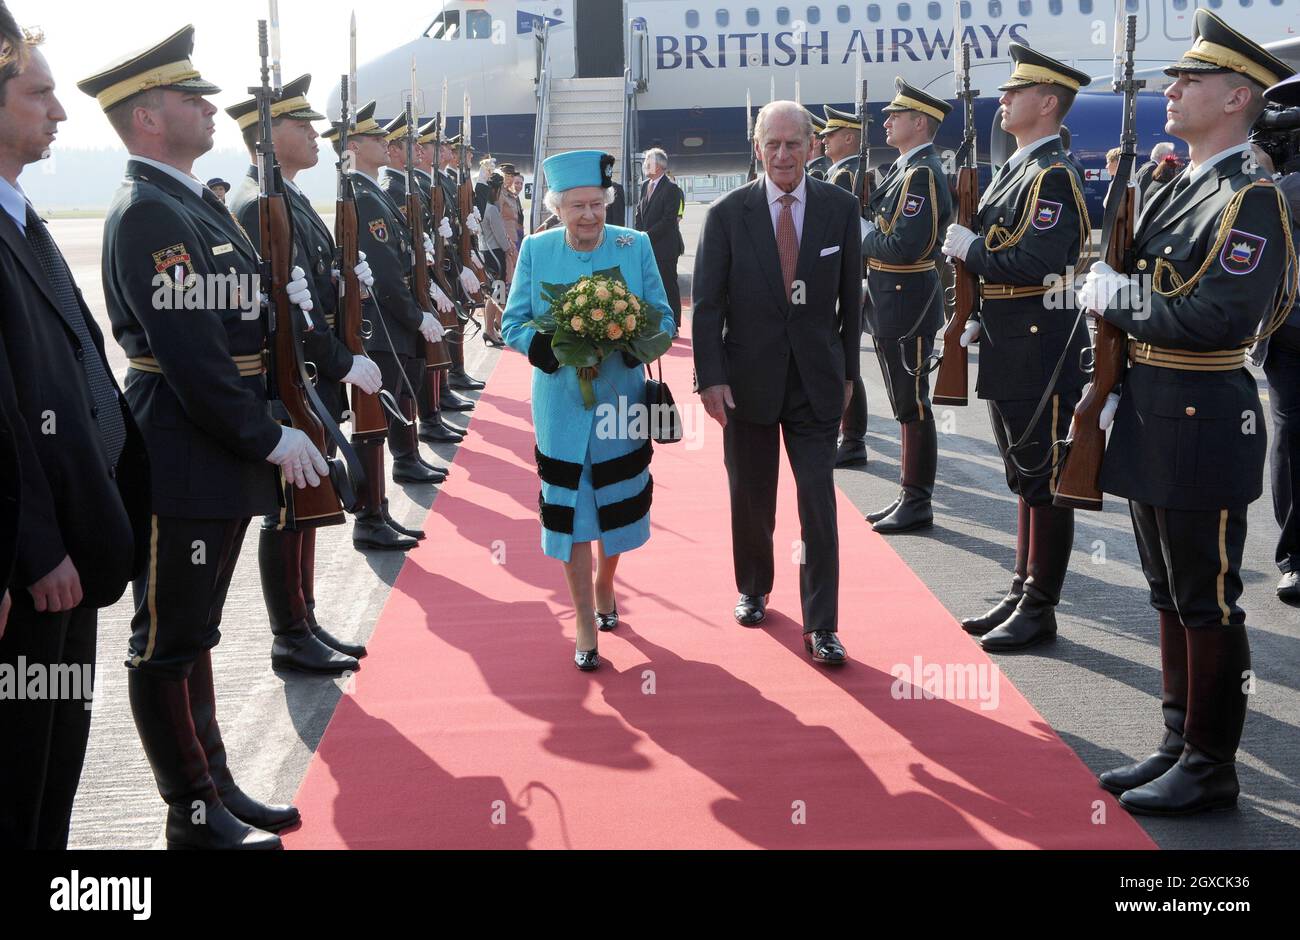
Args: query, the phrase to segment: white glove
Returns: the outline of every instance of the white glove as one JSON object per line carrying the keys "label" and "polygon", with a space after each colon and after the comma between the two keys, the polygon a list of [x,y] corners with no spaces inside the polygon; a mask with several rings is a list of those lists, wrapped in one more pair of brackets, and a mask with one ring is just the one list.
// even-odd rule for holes
{"label": "white glove", "polygon": [[877,230],[875,223],[862,219],[861,222],[861,237],[865,240],[868,235]]}
{"label": "white glove", "polygon": [[952,224],[948,228],[941,251],[945,256],[957,258],[964,262],[971,245],[975,243],[979,237],[972,231],[960,225]]}
{"label": "white glove", "polygon": [[299,430],[285,426],[282,430],[281,440],[265,460],[278,466],[289,484],[302,489],[320,484],[322,478],[328,476],[329,468],[325,459],[306,434]]}
{"label": "white glove", "polygon": [[370,359],[361,355],[356,355],[353,359],[352,366],[342,381],[348,384],[354,385],[367,394],[377,394],[382,387],[382,378],[380,368]]}
{"label": "white glove", "polygon": [[438,233],[442,238],[452,238],[454,233],[449,220],[445,215],[439,222]]}
{"label": "white glove", "polygon": [[465,225],[472,233],[477,234],[481,231],[481,226],[477,217],[477,209],[465,219]]}
{"label": "white glove", "polygon": [[450,299],[444,294],[436,283],[430,280],[429,285],[429,291],[430,297],[440,312],[449,313],[454,310],[454,306]]}
{"label": "white glove", "polygon": [[435,244],[428,232],[423,232],[424,248],[426,254],[433,255],[436,249]]}
{"label": "white glove", "polygon": [[309,332],[314,329],[314,324],[308,313],[314,308],[304,270],[296,265],[290,272],[291,281],[286,285],[286,293],[290,302],[298,306],[303,314],[305,325],[305,330]]}
{"label": "white glove", "polygon": [[374,279],[371,267],[366,260],[366,255],[362,252],[358,252],[358,263],[354,271],[355,275],[360,283],[367,289],[372,288],[374,284]]}
{"label": "white glove", "polygon": [[432,313],[425,311],[423,314],[422,322],[419,330],[426,340],[430,342],[436,342],[442,339],[446,332],[436,317]]}
{"label": "white glove", "polygon": [[982,328],[980,322],[976,320],[968,321],[959,341],[960,347],[967,348],[978,340],[982,332]]}
{"label": "white glove", "polygon": [[473,295],[481,289],[481,284],[471,270],[466,268],[461,271],[459,278],[461,283],[464,287],[468,294]]}
{"label": "white glove", "polygon": [[[1111,426],[1120,400],[1120,395],[1117,391],[1108,394],[1107,399],[1098,417],[1098,426],[1100,430],[1105,431]],[[1087,383],[1082,390],[1081,397],[1086,396],[1091,390],[1091,383]]]}
{"label": "white glove", "polygon": [[1097,262],[1090,269],[1077,293],[1078,304],[1084,309],[1099,315],[1109,307],[1111,301],[1118,292],[1127,286],[1131,291],[1135,285],[1133,279],[1119,273],[1104,262]]}
{"label": "white glove", "polygon": [[478,251],[471,250],[471,255],[478,268],[483,269],[485,266],[482,258]]}

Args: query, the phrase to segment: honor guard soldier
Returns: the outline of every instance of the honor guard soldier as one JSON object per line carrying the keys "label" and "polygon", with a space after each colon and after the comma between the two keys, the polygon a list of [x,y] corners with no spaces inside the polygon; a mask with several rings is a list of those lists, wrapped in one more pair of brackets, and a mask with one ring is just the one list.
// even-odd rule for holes
{"label": "honor guard soldier", "polygon": [[[275,464],[293,486],[318,485],[329,468],[305,433],[279,424],[270,414],[264,365],[265,327],[259,299],[259,258],[245,232],[215,195],[190,174],[194,161],[212,148],[216,108],[206,98],[219,92],[190,62],[194,31],[189,25],[158,44],[115,63],[78,83],[80,90],[96,98],[130,154],[124,182],[115,195],[105,225],[102,268],[107,307],[115,335],[130,359],[125,395],[145,438],[151,464],[153,512],[146,573],[135,583],[135,608],[127,662],[129,698],[142,743],[168,808],[166,834],[169,848],[276,848],[280,839],[271,834],[298,821],[294,807],[261,805],[240,791],[231,775],[215,713],[211,652],[219,641],[222,610],[250,517],[275,512],[280,496]],[[288,285],[291,298],[305,297],[306,281],[297,277]]]}
{"label": "honor guard soldier", "polygon": [[[824,105],[824,128],[818,136],[823,142],[825,156],[829,163],[825,179],[846,190],[855,191],[855,182],[860,162],[862,124],[857,116]],[[843,420],[842,437],[837,450],[835,466],[841,468],[864,466],[867,462],[866,434],[869,420],[869,412],[865,385],[860,376],[855,381],[852,396]]]}
{"label": "honor guard soldier", "polygon": [[[0,849],[65,849],[90,729],[99,609],[113,605],[142,568],[149,541],[149,467],[144,442],[111,372],[100,331],[59,248],[18,182],[24,168],[48,158],[51,141],[66,116],[37,31],[21,29],[0,1],[0,413],[0,595],[0,669],[9,674],[0,703]],[[20,693],[28,676],[41,672],[75,681],[56,694],[29,696]]]}
{"label": "honor guard soldier", "polygon": [[[425,341],[436,342],[445,334],[435,315],[427,310],[429,299],[417,299],[413,291],[412,268],[414,256],[403,214],[378,183],[379,170],[388,160],[387,132],[374,120],[375,102],[371,101],[356,113],[356,127],[349,132],[348,145],[352,152],[359,244],[373,270],[374,285],[370,288],[380,311],[365,347],[382,371],[384,387],[392,392],[409,424],[389,415],[388,445],[393,458],[393,479],[399,483],[440,484],[448,475],[445,469],[423,460],[415,430],[415,398],[426,377]],[[327,134],[337,149],[341,143],[336,130]]]}
{"label": "honor guard soldier", "polygon": [[894,417],[901,425],[901,491],[889,507],[866,516],[878,533],[905,532],[933,524],[931,501],[937,461],[937,431],[929,397],[928,361],[934,349],[934,335],[944,322],[943,296],[938,267],[942,238],[952,217],[953,202],[941,160],[932,142],[951,105],[897,79],[895,97],[886,108],[886,142],[901,152],[873,194],[863,248],[867,266],[866,328],[872,335]]}
{"label": "honor guard soldier", "polygon": [[[409,226],[406,216],[407,183],[406,116],[404,111],[383,128],[388,149],[387,164],[381,171],[380,185]],[[417,402],[421,403],[422,416],[419,425],[418,439],[431,444],[444,443],[460,443],[465,433],[446,423],[442,416],[442,401],[441,386],[446,380],[446,369],[437,370],[437,377],[429,375],[427,368],[417,391]],[[434,248],[431,234],[434,229],[428,190],[421,188],[422,223],[425,236],[423,248],[416,253],[432,256]],[[452,302],[430,278],[431,301],[441,310],[452,310]],[[430,149],[417,145],[412,148],[416,171],[428,158]],[[450,222],[444,217],[438,221],[441,237],[450,238],[452,233]],[[463,400],[448,389],[448,404],[459,405]],[[448,337],[449,349],[453,337]]]}
{"label": "honor guard soldier", "polygon": [[[461,135],[443,141],[443,149],[437,158],[446,171],[440,175],[445,195],[444,207],[453,230],[452,243],[456,249],[451,258],[455,275],[462,283],[467,304],[469,296],[484,287],[473,272],[465,270],[460,261],[462,239],[469,238],[472,246],[481,229],[481,217],[477,208],[472,209],[468,218],[462,221],[459,216],[458,188],[462,182],[459,171],[459,150],[462,140]],[[442,373],[442,407],[448,410],[467,411],[473,409],[474,401],[455,394],[452,390],[478,391],[485,388],[485,383],[470,376],[465,370],[463,342],[448,343],[453,365],[451,371]],[[467,166],[472,166],[474,151],[467,139],[465,148]],[[447,283],[454,283],[449,274]]]}
{"label": "honor guard soldier", "polygon": [[[955,224],[949,227],[942,253],[963,260],[967,270],[981,278],[982,320],[971,324],[963,338],[969,343],[983,332],[977,383],[978,396],[988,401],[993,430],[1011,491],[1019,497],[1015,575],[1010,592],[986,615],[961,622],[966,631],[980,636],[984,650],[1001,651],[1023,648],[1056,636],[1055,614],[1073,543],[1073,509],[1053,506],[1060,451],[1054,444],[1066,437],[1085,380],[1081,357],[1089,342],[1088,332],[1072,310],[1049,309],[1044,299],[1054,278],[1063,277],[1077,264],[1090,239],[1090,223],[1079,177],[1063,150],[1059,130],[1079,88],[1090,83],[1086,75],[1018,43],[1010,43],[1010,55],[1016,68],[1003,86],[1001,126],[1015,137],[1019,147],[994,177],[978,207],[975,232]],[[1053,371],[1060,362],[1060,373],[1052,385]]]}
{"label": "honor guard soldier", "polygon": [[825,143],[821,135],[826,127],[826,121],[812,112],[808,110],[809,117],[812,122],[814,130],[813,146],[812,151],[813,157],[806,166],[806,171],[810,177],[825,181],[831,162],[825,153]]}
{"label": "honor guard soldier", "polygon": [[[338,295],[333,235],[293,179],[319,162],[317,134],[311,122],[326,119],[307,102],[311,76],[306,74],[284,85],[278,99],[271,106],[272,140],[291,209],[294,240],[294,264],[308,271],[311,328],[303,333],[304,360],[315,365],[317,394],[336,422],[343,420],[345,401],[344,383],[353,384],[373,394],[382,386],[378,365],[364,356],[354,357],[335,330]],[[339,640],[320,627],[315,618],[314,580],[316,528],[294,529],[282,527],[279,512],[264,517],[257,551],[262,588],[273,635],[272,666],[314,673],[336,673],[357,670],[366,648]],[[260,253],[259,170],[254,162],[231,195],[228,205]],[[256,160],[259,131],[258,99],[249,99],[225,110],[237,122],[250,157]],[[363,284],[371,275],[363,259],[356,272]],[[382,454],[377,470],[382,475]]]}
{"label": "honor guard soldier", "polygon": [[1135,230],[1133,279],[1097,264],[1080,290],[1080,302],[1129,334],[1129,363],[1102,468],[1102,491],[1128,499],[1144,575],[1159,619],[1165,733],[1158,750],[1143,761],[1102,774],[1100,780],[1132,813],[1180,815],[1235,806],[1239,788],[1234,762],[1246,715],[1251,663],[1240,598],[1248,505],[1261,495],[1266,446],[1265,420],[1255,381],[1244,365],[1248,346],[1283,324],[1296,293],[1296,257],[1287,202],[1252,157],[1248,134],[1264,107],[1263,90],[1295,72],[1204,8],[1196,11],[1194,45],[1165,72],[1177,80],[1167,90],[1167,132],[1188,142],[1191,164],[1144,205]]}

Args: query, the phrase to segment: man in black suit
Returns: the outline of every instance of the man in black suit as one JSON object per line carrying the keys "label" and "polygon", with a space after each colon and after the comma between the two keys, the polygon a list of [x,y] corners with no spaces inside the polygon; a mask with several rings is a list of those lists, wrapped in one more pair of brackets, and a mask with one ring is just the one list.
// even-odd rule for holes
{"label": "man in black suit", "polygon": [[678,260],[685,250],[680,230],[680,221],[684,213],[684,195],[678,185],[667,176],[668,158],[664,151],[656,148],[646,152],[642,169],[646,180],[642,186],[635,217],[635,228],[649,235],[656,261],[677,325],[681,325],[681,302],[677,271]]}
{"label": "man in black suit", "polygon": [[23,501],[7,588],[13,607],[0,644],[0,664],[17,671],[21,682],[36,667],[53,677],[75,675],[79,682],[58,692],[51,685],[41,697],[3,697],[0,708],[0,848],[64,849],[90,727],[98,609],[115,603],[140,567],[148,533],[148,463],[142,440],[107,364],[101,335],[57,246],[17,182],[23,168],[44,158],[65,113],[54,94],[54,82],[35,35],[19,31],[0,4],[6,42],[0,56],[0,318],[0,349],[9,436],[21,465]]}
{"label": "man in black suit", "polygon": [[701,233],[694,274],[694,359],[705,411],[723,427],[725,460],[730,484],[734,565],[740,597],[733,614],[743,626],[762,623],[774,575],[773,549],[780,440],[783,436],[796,481],[803,544],[800,583],[806,649],[818,663],[844,663],[847,654],[837,638],[839,565],[834,468],[838,428],[860,368],[862,239],[859,202],[848,191],[805,175],[813,130],[806,111],[794,101],[774,101],[762,109],[756,123],[755,146],[766,173],[711,205]]}

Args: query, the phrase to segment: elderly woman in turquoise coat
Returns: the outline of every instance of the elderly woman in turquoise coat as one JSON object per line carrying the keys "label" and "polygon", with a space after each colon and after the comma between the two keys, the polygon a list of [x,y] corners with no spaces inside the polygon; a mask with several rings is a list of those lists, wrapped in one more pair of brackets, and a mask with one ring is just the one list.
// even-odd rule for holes
{"label": "elderly woman in turquoise coat", "polygon": [[[603,358],[594,384],[596,407],[585,406],[576,368],[558,365],[549,336],[529,324],[550,310],[543,289],[568,288],[587,275],[617,273],[629,290],[660,314],[663,332],[674,334],[674,320],[647,234],[605,223],[605,208],[612,200],[612,157],[597,151],[576,151],[553,156],[544,162],[548,206],[564,224],[523,240],[502,324],[506,344],[527,355],[533,365],[532,408],[540,486],[541,550],[562,562],[577,616],[575,665],[586,672],[598,668],[597,630],[612,630],[619,624],[613,579],[621,555],[646,543],[650,534],[650,510],[653,486],[650,469],[652,447],[644,422],[616,420],[645,399],[645,367],[620,353]],[[593,546],[597,566],[593,583]]]}

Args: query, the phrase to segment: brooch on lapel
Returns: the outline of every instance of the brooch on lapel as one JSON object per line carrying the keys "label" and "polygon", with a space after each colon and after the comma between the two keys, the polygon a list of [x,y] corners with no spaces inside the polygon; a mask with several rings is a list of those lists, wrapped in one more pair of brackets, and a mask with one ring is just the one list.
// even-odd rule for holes
{"label": "brooch on lapel", "polygon": [[617,248],[625,248],[631,246],[635,240],[634,236],[630,235],[625,235],[617,237],[616,241]]}

